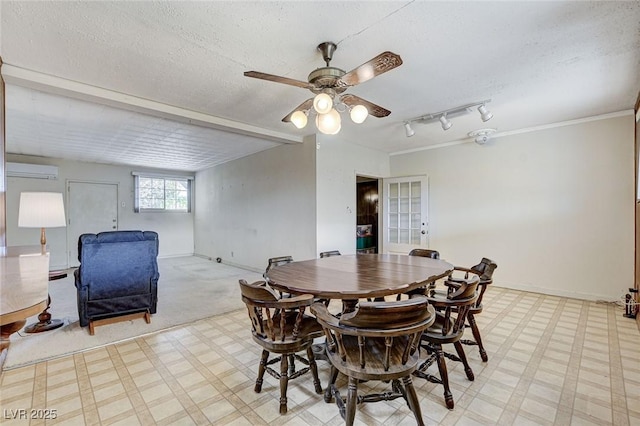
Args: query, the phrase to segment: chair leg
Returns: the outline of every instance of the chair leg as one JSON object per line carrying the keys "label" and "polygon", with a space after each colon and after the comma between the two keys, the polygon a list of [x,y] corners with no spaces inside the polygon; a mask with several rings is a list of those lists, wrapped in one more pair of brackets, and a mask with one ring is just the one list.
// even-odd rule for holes
{"label": "chair leg", "polygon": [[294,354],[290,354],[289,356],[288,354],[289,360],[288,359],[289,367],[289,375],[290,377],[294,375],[296,371],[295,362],[295,358]]}
{"label": "chair leg", "polygon": [[262,388],[263,381],[264,375],[266,369],[269,353],[267,350],[263,350],[260,362],[259,367],[258,375],[254,389],[255,393],[260,393]]}
{"label": "chair leg", "polygon": [[288,371],[289,357],[284,354],[281,357],[280,385],[280,408],[279,410],[280,414],[287,414],[287,400],[288,376]]}
{"label": "chair leg", "polygon": [[453,343],[460,360],[463,364],[466,375],[469,381],[474,381],[474,374],[470,366],[466,357],[466,354],[462,345],[459,341]]}
{"label": "chair leg", "polygon": [[417,424],[420,426],[424,426],[424,422],[422,416],[418,398],[410,376],[406,376],[402,378],[406,392],[407,400],[408,404],[416,419]]}
{"label": "chair leg", "polygon": [[353,425],[355,417],[356,409],[357,397],[357,393],[358,379],[349,376],[347,399],[345,418],[345,425],[349,426]]}
{"label": "chair leg", "polygon": [[316,394],[322,394],[323,390],[319,378],[318,373],[317,364],[315,360],[315,357],[312,346],[307,347],[307,356],[313,379]]}
{"label": "chair leg", "polygon": [[448,409],[454,409],[454,402],[453,397],[451,393],[448,379],[448,375],[446,363],[441,344],[436,344],[438,345],[434,345],[435,353],[439,371],[440,377],[444,390],[444,396],[446,405]]}
{"label": "chair leg", "polygon": [[331,367],[330,377],[329,379],[327,387],[325,391],[324,399],[326,403],[330,403],[332,400],[333,396],[332,387],[335,386],[335,383],[337,379],[339,372],[336,367],[332,366]]}
{"label": "chair leg", "polygon": [[471,328],[474,339],[479,348],[479,353],[483,362],[488,362],[488,357],[483,345],[479,329],[478,328],[473,314],[469,313],[468,316],[468,321]]}

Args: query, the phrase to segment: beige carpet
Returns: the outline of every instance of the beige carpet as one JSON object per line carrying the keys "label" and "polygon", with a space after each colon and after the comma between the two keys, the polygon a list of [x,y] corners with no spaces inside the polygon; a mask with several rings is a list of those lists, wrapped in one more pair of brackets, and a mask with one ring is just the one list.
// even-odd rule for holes
{"label": "beige carpet", "polygon": [[[250,282],[262,279],[261,274],[237,268],[196,257],[158,259],[160,275],[158,287],[158,302],[157,313],[151,316],[151,325],[140,319],[97,327],[94,336],[89,336],[88,327],[79,327],[76,297],[73,274],[62,280],[52,281],[49,286],[52,303],[50,310],[53,318],[63,319],[64,323],[62,327],[51,331],[27,335],[23,330],[11,336],[11,344],[2,370],[7,370],[124,340],[238,309],[245,308],[240,296],[238,280],[242,278]],[[37,322],[37,316],[27,319],[27,325]]]}

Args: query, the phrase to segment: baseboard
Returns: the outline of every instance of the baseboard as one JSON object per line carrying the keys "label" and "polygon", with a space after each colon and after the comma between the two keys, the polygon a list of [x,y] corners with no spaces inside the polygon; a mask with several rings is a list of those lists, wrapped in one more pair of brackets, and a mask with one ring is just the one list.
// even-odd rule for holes
{"label": "baseboard", "polygon": [[597,294],[581,292],[569,291],[561,289],[536,286],[515,283],[493,282],[496,287],[543,294],[547,295],[591,301],[619,302],[619,298],[613,298],[609,295]]}
{"label": "baseboard", "polygon": [[[263,273],[264,269],[257,268],[251,267],[244,265],[231,262],[224,260],[221,259],[220,263],[249,271],[257,273]],[[194,253],[193,256],[212,261],[216,261],[217,260],[209,256]]]}
{"label": "baseboard", "polygon": [[162,256],[158,255],[158,258],[171,258],[186,257],[195,256],[194,253],[187,253],[183,254],[179,254],[163,255]]}

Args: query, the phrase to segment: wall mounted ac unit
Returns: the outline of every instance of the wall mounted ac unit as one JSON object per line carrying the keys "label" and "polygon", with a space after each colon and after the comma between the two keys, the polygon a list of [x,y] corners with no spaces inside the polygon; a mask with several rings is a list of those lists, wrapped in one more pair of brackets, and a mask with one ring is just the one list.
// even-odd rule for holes
{"label": "wall mounted ac unit", "polygon": [[39,179],[58,179],[58,167],[50,165],[43,165],[19,163],[6,162],[6,176],[9,177],[34,178]]}

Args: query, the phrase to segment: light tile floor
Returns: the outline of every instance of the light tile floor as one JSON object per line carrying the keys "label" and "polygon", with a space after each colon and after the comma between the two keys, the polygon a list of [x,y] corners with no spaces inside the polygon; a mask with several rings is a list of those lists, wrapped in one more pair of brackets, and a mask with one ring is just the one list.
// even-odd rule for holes
{"label": "light tile floor", "polygon": [[[256,394],[253,389],[261,349],[251,340],[249,319],[243,309],[133,340],[2,373],[0,393],[1,423],[27,425],[59,424],[70,425],[223,425],[337,425],[343,423],[334,404],[326,404],[321,395],[315,394],[308,374],[293,381],[289,385],[289,412],[282,416],[278,414],[279,387],[276,379],[266,375],[262,393]],[[414,378],[426,424],[461,425],[515,424],[520,425],[640,425],[640,334],[634,321],[623,317],[622,308],[611,305],[503,289],[493,286],[485,296],[485,311],[477,317],[489,355],[489,363],[481,362],[476,347],[466,347],[476,378],[474,382],[468,382],[458,363],[448,362],[456,407],[450,411],[444,407],[441,386]],[[393,401],[365,404],[358,408],[356,423],[371,425],[410,425],[416,422],[402,399]],[[322,383],[326,385],[329,369],[325,361],[318,361]],[[385,383],[366,383],[360,386],[364,392],[369,385],[381,390]],[[55,420],[37,419],[55,413]],[[34,419],[11,420],[23,414]]]}

